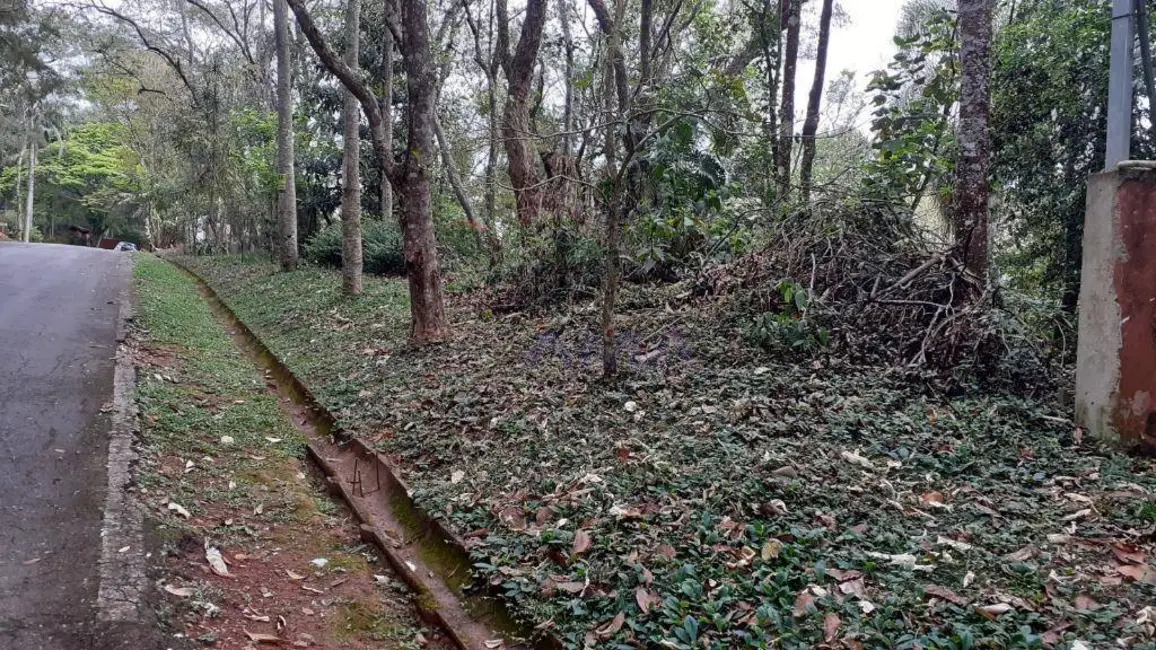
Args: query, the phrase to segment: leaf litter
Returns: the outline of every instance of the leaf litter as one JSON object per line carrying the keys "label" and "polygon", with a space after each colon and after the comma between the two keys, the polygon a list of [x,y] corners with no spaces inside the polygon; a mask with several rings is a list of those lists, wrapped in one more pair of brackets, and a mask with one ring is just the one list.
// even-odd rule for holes
{"label": "leaf litter", "polygon": [[[1023,629],[1059,648],[1093,638],[1137,648],[1152,641],[1153,628],[1139,613],[1154,597],[1148,578],[1156,528],[1156,477],[1152,460],[1128,457],[1080,436],[1054,402],[1001,394],[943,395],[901,373],[817,355],[807,363],[781,362],[748,345],[728,305],[686,303],[677,286],[641,289],[627,286],[617,331],[624,345],[658,342],[662,353],[641,364],[629,353],[625,378],[608,385],[598,378],[596,305],[577,305],[569,311],[479,318],[466,297],[449,306],[457,325],[449,342],[421,349],[406,348],[407,322],[400,283],[369,279],[366,301],[355,308],[341,304],[337,276],[312,270],[288,279],[267,266],[225,267],[206,260],[200,267],[234,308],[290,365],[346,427],[395,460],[418,504],[458,534],[473,557],[476,584],[494,585],[532,622],[545,623],[565,647],[583,647],[622,612],[625,624],[611,637],[621,642],[670,647],[758,647],[778,639],[781,647],[806,648],[841,640],[855,648],[889,643],[902,636],[923,647],[940,647],[960,633],[992,647],[1015,647]],[[1075,596],[1085,593],[1106,607],[1093,615],[1071,607]],[[1118,543],[1145,553],[1145,564],[1120,560],[1111,549]],[[384,366],[360,352],[368,347],[392,349]],[[357,325],[336,329],[330,311]],[[470,482],[451,480],[467,470]]]}

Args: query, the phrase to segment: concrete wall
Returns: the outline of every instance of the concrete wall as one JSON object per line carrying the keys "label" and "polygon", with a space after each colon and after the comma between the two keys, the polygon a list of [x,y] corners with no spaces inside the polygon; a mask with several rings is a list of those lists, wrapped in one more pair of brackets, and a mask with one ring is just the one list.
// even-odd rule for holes
{"label": "concrete wall", "polygon": [[1130,166],[1126,163],[1116,170],[1099,174],[1090,178],[1085,223],[1076,379],[1076,418],[1092,435],[1117,440],[1125,444],[1156,447],[1156,305],[1156,168]]}

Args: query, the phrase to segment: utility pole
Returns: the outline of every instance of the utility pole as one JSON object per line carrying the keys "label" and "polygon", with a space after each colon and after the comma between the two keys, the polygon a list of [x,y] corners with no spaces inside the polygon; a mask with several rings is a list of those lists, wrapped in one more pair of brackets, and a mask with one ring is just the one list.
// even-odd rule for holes
{"label": "utility pole", "polygon": [[1107,132],[1105,170],[1115,169],[1119,163],[1130,159],[1130,142],[1132,126],[1132,113],[1133,91],[1132,80],[1134,39],[1135,35],[1133,4],[1132,0],[1113,0],[1110,54],[1109,92],[1107,117],[1108,121]]}

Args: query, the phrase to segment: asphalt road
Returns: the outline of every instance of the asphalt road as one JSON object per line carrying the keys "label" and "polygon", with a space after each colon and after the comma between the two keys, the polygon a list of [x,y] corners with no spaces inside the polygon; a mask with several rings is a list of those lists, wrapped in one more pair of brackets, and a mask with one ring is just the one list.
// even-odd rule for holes
{"label": "asphalt road", "polygon": [[0,648],[15,650],[89,650],[111,645],[118,633],[96,623],[96,597],[99,585],[100,535],[107,482],[106,470],[119,302],[131,274],[131,254],[70,246],[0,242]]}

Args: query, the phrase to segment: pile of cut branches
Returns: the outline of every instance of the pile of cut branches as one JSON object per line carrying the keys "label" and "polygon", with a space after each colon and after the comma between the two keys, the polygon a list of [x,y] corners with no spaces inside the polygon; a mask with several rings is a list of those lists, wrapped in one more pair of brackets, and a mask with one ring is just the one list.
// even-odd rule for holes
{"label": "pile of cut branches", "polygon": [[735,296],[743,313],[790,312],[792,306],[784,304],[783,283],[804,289],[805,300],[793,315],[824,331],[831,350],[855,363],[884,364],[951,378],[954,384],[981,383],[1031,391],[1050,390],[1055,387],[1052,352],[1044,337],[1004,306],[1000,288],[972,277],[944,244],[935,241],[911,221],[886,212],[850,214],[795,213],[776,225],[767,245],[733,264],[707,271],[699,282],[699,293]]}

